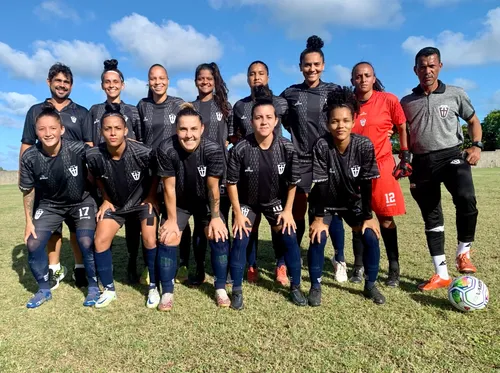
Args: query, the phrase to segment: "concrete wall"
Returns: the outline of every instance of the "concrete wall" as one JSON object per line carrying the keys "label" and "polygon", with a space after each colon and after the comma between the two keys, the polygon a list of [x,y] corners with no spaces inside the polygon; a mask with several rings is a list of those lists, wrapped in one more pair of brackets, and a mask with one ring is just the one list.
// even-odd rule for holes
{"label": "concrete wall", "polygon": [[17,184],[18,182],[18,171],[0,171],[0,185],[11,184]]}

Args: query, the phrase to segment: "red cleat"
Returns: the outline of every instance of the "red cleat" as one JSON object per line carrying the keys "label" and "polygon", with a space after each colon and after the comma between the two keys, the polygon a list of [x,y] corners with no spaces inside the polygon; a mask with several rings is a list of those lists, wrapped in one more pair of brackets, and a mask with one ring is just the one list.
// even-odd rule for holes
{"label": "red cleat", "polygon": [[283,286],[287,286],[289,283],[288,277],[287,274],[287,268],[285,265],[281,265],[275,269],[276,279],[277,282],[279,283]]}
{"label": "red cleat", "polygon": [[429,280],[422,283],[418,285],[418,289],[422,291],[428,291],[435,290],[441,288],[446,288],[451,284],[452,280],[451,278],[447,279],[446,280],[441,278],[438,274],[434,274]]}
{"label": "red cleat", "polygon": [[249,267],[247,273],[247,281],[250,283],[255,283],[258,281],[259,277],[258,269],[255,267]]}
{"label": "red cleat", "polygon": [[466,253],[462,254],[461,254],[456,257],[456,267],[459,272],[464,274],[475,273],[477,272],[477,268],[473,265],[470,259],[467,255]]}

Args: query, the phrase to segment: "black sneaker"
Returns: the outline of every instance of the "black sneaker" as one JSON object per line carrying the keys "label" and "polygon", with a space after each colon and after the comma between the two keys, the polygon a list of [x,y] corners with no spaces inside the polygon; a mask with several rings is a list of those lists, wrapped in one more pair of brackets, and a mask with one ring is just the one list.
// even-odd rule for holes
{"label": "black sneaker", "polygon": [[61,266],[60,269],[54,272],[53,270],[49,269],[49,281],[50,289],[53,290],[57,289],[60,283],[65,277],[67,273],[67,269],[65,266]]}
{"label": "black sneaker", "polygon": [[390,269],[388,275],[388,276],[385,282],[385,285],[389,287],[393,287],[394,288],[399,286],[400,280],[400,276],[399,269]]}
{"label": "black sneaker", "polygon": [[309,305],[313,307],[317,307],[321,305],[321,288],[311,288],[308,297],[308,301]]}
{"label": "black sneaker", "polygon": [[205,281],[205,272],[204,267],[197,267],[196,271],[194,276],[190,276],[189,280],[189,284],[192,286],[201,286]]}
{"label": "black sneaker", "polygon": [[380,292],[375,285],[373,287],[369,288],[365,286],[365,287],[363,291],[363,295],[368,299],[372,299],[375,304],[380,305],[384,304],[386,300],[385,299],[385,298]]}
{"label": "black sneaker", "polygon": [[240,290],[236,290],[238,291],[233,291],[231,297],[231,302],[230,307],[235,310],[242,310],[244,307],[242,291]]}
{"label": "black sneaker", "polygon": [[292,287],[290,291],[290,298],[293,303],[298,306],[307,306],[308,303],[306,298],[302,292],[300,288],[300,286],[296,287]]}
{"label": "black sneaker", "polygon": [[88,281],[85,268],[74,268],[73,275],[72,277],[75,282],[75,286],[78,288],[83,288],[88,286]]}
{"label": "black sneaker", "polygon": [[127,267],[127,280],[129,284],[138,284],[140,280],[140,276],[137,272],[137,268],[136,261],[132,260],[129,259]]}
{"label": "black sneaker", "polygon": [[349,280],[350,282],[355,283],[362,283],[364,279],[364,267],[360,266],[362,267],[354,267],[350,277]]}

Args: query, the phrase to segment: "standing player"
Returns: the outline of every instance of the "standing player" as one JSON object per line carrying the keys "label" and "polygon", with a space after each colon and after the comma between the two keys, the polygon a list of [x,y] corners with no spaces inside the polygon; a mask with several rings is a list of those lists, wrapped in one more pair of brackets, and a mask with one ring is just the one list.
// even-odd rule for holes
{"label": "standing player", "polygon": [[[28,250],[28,261],[32,272],[39,286],[39,290],[27,304],[27,308],[35,308],[52,298],[49,280],[49,265],[45,248],[52,234],[64,221],[74,227],[78,245],[84,260],[88,284],[88,293],[83,305],[90,306],[94,305],[99,295],[93,254],[96,206],[87,189],[87,170],[85,160],[85,144],[61,138],[65,131],[60,115],[50,103],[45,103],[40,107],[40,111],[35,119],[35,132],[39,142],[25,151],[21,157],[19,186],[23,193],[24,208],[26,217],[25,240]],[[35,192],[38,200],[38,205],[34,213]]]}
{"label": "standing player", "polygon": [[163,180],[165,209],[160,230],[160,240],[158,256],[162,289],[162,297],[158,310],[167,311],[172,309],[173,303],[174,277],[177,266],[177,247],[180,243],[182,231],[187,227],[189,218],[193,216],[196,225],[202,225],[211,249],[211,259],[214,275],[215,299],[219,307],[229,307],[230,301],[225,289],[229,246],[227,229],[223,218],[220,214],[220,184],[224,171],[224,153],[218,144],[202,136],[204,129],[201,116],[191,104],[184,104],[176,117],[177,135],[163,141],[158,149],[158,174]]}
{"label": "standing player", "polygon": [[[50,67],[48,74],[47,82],[52,96],[44,101],[53,105],[59,114],[65,129],[64,134],[65,139],[75,141],[84,142],[92,146],[92,137],[91,128],[85,124],[85,120],[87,113],[87,109],[75,103],[69,98],[73,84],[73,75],[71,69],[67,66],[60,63],[56,63]],[[49,253],[49,280],[51,289],[55,289],[66,275],[67,271],[66,267],[60,265],[60,254],[62,243],[62,225],[53,234],[47,245]],[[37,139],[35,121],[37,117],[42,111],[42,106],[44,102],[31,106],[26,116],[21,143],[20,158],[28,148],[36,143]],[[83,261],[77,241],[75,229],[71,224],[68,227],[70,231],[70,241],[75,259],[75,265],[73,276],[77,287],[83,287],[87,286],[87,281]],[[38,200],[38,196],[35,197],[35,206]]]}
{"label": "standing player", "polygon": [[374,148],[369,138],[350,133],[355,124],[354,119],[359,110],[359,105],[353,92],[345,86],[341,91],[334,91],[329,94],[327,105],[328,128],[330,132],[318,139],[313,148],[313,181],[315,185],[310,196],[310,237],[311,241],[308,253],[308,259],[311,287],[308,300],[311,306],[319,306],[321,302],[321,278],[324,260],[324,249],[331,217],[333,213],[338,213],[354,231],[362,235],[364,246],[363,261],[367,277],[364,288],[363,295],[377,304],[385,304],[385,299],[375,286],[379,269],[380,253],[379,241],[380,231],[378,222],[372,217],[372,180],[379,177]]}
{"label": "standing player", "polygon": [[[409,125],[410,151],[413,155],[412,165],[413,173],[410,178],[410,190],[421,211],[424,221],[428,247],[434,263],[436,273],[427,281],[419,285],[419,289],[424,291],[447,287],[452,281],[448,273],[444,248],[444,222],[441,204],[441,182],[452,196],[456,211],[457,240],[456,267],[460,273],[476,273],[476,268],[470,260],[470,249],[474,240],[478,212],[470,165],[477,165],[480,158],[483,145],[481,141],[482,131],[480,122],[468,97],[462,88],[443,84],[438,78],[442,65],[440,52],[437,48],[425,47],[416,54],[414,71],[421,83],[409,94],[400,101]],[[460,148],[464,139],[459,117],[468,123],[468,132],[472,140],[472,146],[462,153]]]}
{"label": "standing player", "polygon": [[[372,208],[376,215],[381,226],[380,230],[386,249],[389,266],[389,273],[385,283],[388,287],[399,287],[400,270],[399,263],[399,255],[396,224],[393,217],[406,214],[403,194],[400,186],[396,178],[409,175],[409,168],[410,156],[407,145],[406,118],[397,97],[390,93],[384,92],[384,87],[380,80],[376,77],[373,66],[367,62],[359,62],[352,69],[351,83],[355,88],[354,92],[360,105],[359,113],[355,117],[355,124],[351,132],[368,137],[374,145],[378,169],[381,176],[372,180]],[[355,260],[351,281],[359,283],[363,282],[363,242],[361,232],[353,232],[353,245]],[[400,155],[401,161],[399,167],[403,172],[393,175],[396,164],[392,155],[392,145],[387,134],[395,125],[399,133],[401,151]]]}
{"label": "standing player", "polygon": [[[196,69],[195,74],[195,84],[198,90],[198,98],[192,103],[196,111],[200,113],[204,127],[203,136],[219,144],[224,153],[224,171],[227,163],[228,131],[231,126],[232,116],[232,109],[227,96],[228,90],[216,62],[200,64]],[[199,285],[205,281],[205,273],[204,266],[207,242],[203,226],[198,225],[194,227],[193,242],[193,246],[196,263],[196,272],[194,278],[190,280],[191,285]],[[220,189],[220,211],[225,221],[227,228],[230,205],[225,186],[225,180],[223,178]],[[189,249],[186,253],[180,252],[181,262],[179,268],[178,275],[183,271],[187,272],[187,264],[189,257]],[[180,250],[186,249],[180,246]]]}
{"label": "standing player", "polygon": [[124,116],[120,112],[120,106],[116,104],[107,104],[105,113],[101,119],[101,132],[105,142],[87,151],[87,160],[89,169],[100,189],[103,201],[97,214],[97,228],[95,236],[95,258],[98,274],[104,289],[94,307],[103,309],[116,299],[116,294],[113,279],[111,244],[114,237],[123,224],[128,221],[136,221],[140,222],[145,255],[150,281],[146,306],[150,308],[157,308],[160,298],[157,288],[156,268],[157,243],[156,239],[157,219],[156,213],[157,207],[156,198],[158,182],[156,176],[156,158],[151,148],[138,142],[126,139],[128,130]]}
{"label": "standing player", "polygon": [[[102,135],[101,126],[101,120],[106,110],[106,104],[117,104],[121,113],[125,119],[128,131],[127,138],[136,139],[135,132],[140,128],[140,121],[138,112],[135,106],[127,104],[121,100],[121,92],[125,87],[123,74],[118,68],[118,61],[114,59],[104,61],[104,70],[101,76],[101,87],[106,95],[106,101],[92,106],[86,118],[86,125],[92,128],[93,138],[92,143],[96,146],[105,141]],[[136,283],[139,279],[137,273],[136,260],[140,243],[140,222],[129,221],[125,223],[126,236],[126,240],[129,257],[127,269],[127,275],[130,283]]]}
{"label": "standing player", "polygon": [[[301,181],[297,186],[297,193],[293,208],[293,213],[297,228],[297,238],[300,246],[305,230],[305,216],[307,209],[307,200],[312,184],[312,147],[317,138],[327,133],[327,117],[324,109],[329,93],[339,89],[338,85],[331,83],[325,83],[320,79],[325,67],[324,54],[322,50],[324,44],[320,37],[314,35],[308,38],[306,48],[301,54],[299,66],[304,78],[304,83],[293,85],[283,91],[281,96],[287,100],[289,109],[288,114],[283,121],[283,125],[292,134],[292,141],[297,151],[300,169]],[[342,282],[347,281],[347,276],[344,255],[344,228],[341,220],[337,215],[333,215],[329,232],[335,249],[335,277],[337,281]]]}
{"label": "standing player", "polygon": [[[252,108],[257,99],[266,97],[272,100],[276,110],[276,114],[278,118],[278,123],[275,128],[275,133],[278,137],[282,135],[281,122],[282,117],[286,116],[288,109],[287,101],[281,97],[273,95],[272,91],[269,87],[269,70],[267,65],[261,61],[254,61],[249,66],[247,70],[247,81],[250,88],[250,95],[236,102],[234,107],[233,122],[233,126],[230,130],[230,135],[233,143],[253,133],[252,120]],[[259,213],[253,226],[247,251],[247,259],[248,265],[247,280],[252,283],[256,282],[259,278],[256,258],[258,249],[258,232],[261,216]],[[276,280],[284,286],[288,284],[287,272],[280,240],[276,233],[271,230],[271,236],[277,262],[275,272],[276,276]]]}
{"label": "standing player", "polygon": [[227,172],[227,187],[234,214],[233,227],[233,243],[230,256],[230,272],[233,281],[231,307],[237,310],[243,309],[242,282],[249,236],[257,214],[263,214],[282,243],[287,267],[291,276],[290,296],[293,303],[300,306],[307,306],[307,301],[300,289],[301,274],[300,251],[296,235],[296,226],[292,214],[292,207],[296,190],[296,185],[300,180],[296,151],[291,143],[282,137],[276,136],[274,130],[278,120],[272,100],[264,99],[256,102],[251,113],[254,133],[239,142],[231,149]]}

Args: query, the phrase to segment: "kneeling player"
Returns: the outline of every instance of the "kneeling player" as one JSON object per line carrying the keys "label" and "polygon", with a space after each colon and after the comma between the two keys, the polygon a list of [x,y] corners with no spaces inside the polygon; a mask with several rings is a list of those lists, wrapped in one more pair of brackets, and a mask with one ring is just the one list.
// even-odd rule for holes
{"label": "kneeling player", "polygon": [[105,289],[95,305],[96,309],[108,306],[116,297],[113,279],[112,254],[110,248],[113,238],[126,221],[140,221],[144,247],[146,252],[145,256],[150,278],[148,297],[146,304],[147,308],[154,308],[158,305],[160,298],[156,285],[155,263],[157,251],[156,234],[157,221],[156,212],[156,190],[158,183],[156,176],[156,158],[152,149],[133,140],[126,139],[127,129],[125,119],[119,110],[119,105],[108,105],[101,121],[101,132],[106,142],[87,151],[87,159],[89,170],[94,177],[103,197],[103,202],[97,214],[97,228],[95,238],[95,257],[98,275]]}
{"label": "kneeling player", "polygon": [[379,177],[373,144],[365,137],[350,133],[354,123],[354,115],[358,112],[359,104],[351,90],[345,87],[341,90],[330,93],[327,101],[328,133],[318,139],[313,148],[313,178],[315,185],[309,198],[310,206],[310,235],[311,241],[308,253],[308,260],[311,288],[308,301],[311,306],[319,306],[321,302],[321,281],[324,259],[324,248],[326,243],[328,228],[333,214],[338,213],[355,232],[361,232],[364,245],[363,263],[367,277],[363,294],[377,304],[385,304],[385,299],[375,286],[379,268],[380,254],[379,240],[380,230],[378,222],[373,218],[371,206],[372,190],[372,179]]}
{"label": "kneeling player", "polygon": [[[83,304],[87,306],[93,306],[99,297],[93,252],[96,208],[94,200],[90,197],[86,187],[87,170],[85,162],[85,143],[60,139],[65,130],[59,115],[51,104],[46,104],[36,119],[36,132],[39,142],[24,152],[21,159],[19,188],[23,191],[24,208],[26,217],[25,240],[28,250],[28,259],[31,270],[39,286],[39,290],[27,304],[27,308],[35,308],[52,298],[50,289],[48,259],[45,249],[48,241],[54,231],[65,221],[76,228],[77,243],[82,253],[88,280],[88,294]],[[33,207],[35,192],[41,197],[36,211],[33,216]]]}
{"label": "kneeling player", "polygon": [[230,271],[233,282],[231,308],[238,310],[243,309],[242,282],[249,236],[257,214],[262,213],[268,221],[273,231],[279,235],[285,249],[285,260],[291,279],[291,299],[296,305],[303,306],[307,305],[307,301],[300,289],[301,272],[300,251],[296,234],[296,225],[292,215],[292,208],[296,190],[296,185],[300,180],[297,155],[292,143],[285,139],[274,135],[273,131],[278,122],[272,100],[262,100],[256,102],[252,109],[252,126],[255,132],[235,145],[230,152],[227,174],[227,189],[234,213],[233,226],[234,239],[230,255]]}
{"label": "kneeling player", "polygon": [[202,136],[204,128],[201,115],[195,110],[192,104],[183,104],[176,118],[177,126],[176,135],[163,141],[157,150],[158,164],[158,175],[162,178],[166,211],[160,230],[160,238],[158,259],[163,294],[158,309],[162,311],[170,311],[173,305],[174,278],[177,267],[177,248],[181,239],[182,231],[187,227],[189,218],[193,216],[197,225],[203,226],[211,251],[211,260],[214,274],[215,298],[219,307],[229,307],[230,301],[225,289],[229,246],[228,239],[228,232],[223,219],[220,214],[220,182],[224,172],[223,150],[218,144]]}

